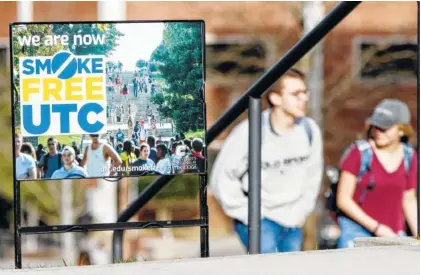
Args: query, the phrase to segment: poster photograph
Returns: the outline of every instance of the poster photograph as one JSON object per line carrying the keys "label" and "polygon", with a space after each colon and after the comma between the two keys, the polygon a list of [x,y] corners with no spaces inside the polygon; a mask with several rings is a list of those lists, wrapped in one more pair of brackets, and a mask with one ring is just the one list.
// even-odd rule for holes
{"label": "poster photograph", "polygon": [[204,63],[204,26],[202,21],[172,21],[160,22],[150,22],[34,23],[16,23],[11,25],[13,108],[13,123],[15,155],[15,175],[17,180],[35,180],[81,178],[98,178],[201,173],[206,171],[205,148]]}

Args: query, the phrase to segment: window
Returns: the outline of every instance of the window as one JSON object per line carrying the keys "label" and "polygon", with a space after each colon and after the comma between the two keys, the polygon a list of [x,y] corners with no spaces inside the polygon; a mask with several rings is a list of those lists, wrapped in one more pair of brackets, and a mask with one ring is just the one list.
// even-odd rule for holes
{"label": "window", "polygon": [[416,39],[407,39],[400,37],[359,37],[354,40],[354,74],[361,83],[374,83],[397,84],[416,84],[417,76],[417,53],[418,47]]}
{"label": "window", "polygon": [[239,36],[232,35],[223,37],[218,36],[217,38],[207,37],[206,53],[207,73],[207,81],[217,84],[226,84],[231,85],[238,82],[254,80],[265,72],[270,62],[272,62],[274,52],[271,47],[271,43],[264,39]]}

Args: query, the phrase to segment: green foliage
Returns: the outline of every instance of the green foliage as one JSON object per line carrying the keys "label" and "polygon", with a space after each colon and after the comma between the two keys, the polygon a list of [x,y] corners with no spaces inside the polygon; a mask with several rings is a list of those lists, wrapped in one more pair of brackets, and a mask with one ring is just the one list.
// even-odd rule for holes
{"label": "green foliage", "polygon": [[[199,175],[180,175],[173,178],[154,198],[159,200],[162,199],[185,198],[195,198],[198,193],[199,179]],[[139,189],[140,191],[147,187],[156,177],[140,177],[138,183]]]}
{"label": "green foliage", "polygon": [[[167,47],[166,48],[165,44],[161,43],[154,51],[151,56],[150,61],[160,61],[165,60],[165,58],[169,55]],[[162,62],[161,65],[163,65]]]}
{"label": "green foliage", "polygon": [[150,70],[153,74],[153,72],[157,72],[158,70],[157,64],[153,62],[150,62],[148,66],[149,72]]}
{"label": "green foliage", "polygon": [[142,59],[138,59],[140,60],[137,60],[136,65],[137,68],[141,69],[147,66],[148,63],[146,63],[148,62]]}
{"label": "green foliage", "polygon": [[204,120],[202,94],[204,73],[203,70],[203,52],[201,40],[201,25],[198,23],[171,23],[165,25],[163,37],[163,43],[157,47],[151,56],[151,61],[157,62],[158,69],[161,73],[165,83],[163,91],[164,100],[163,104],[159,93],[151,99],[153,102],[159,105],[158,110],[162,117],[170,117],[174,120],[177,131],[186,132],[192,130],[204,129]]}

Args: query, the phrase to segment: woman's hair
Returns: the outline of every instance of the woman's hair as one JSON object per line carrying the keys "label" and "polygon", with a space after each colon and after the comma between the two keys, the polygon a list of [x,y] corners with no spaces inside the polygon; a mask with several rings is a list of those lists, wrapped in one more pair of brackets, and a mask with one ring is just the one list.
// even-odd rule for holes
{"label": "woman's hair", "polygon": [[399,130],[403,131],[404,134],[402,138],[401,139],[402,142],[407,143],[411,140],[414,135],[414,130],[410,124],[404,124],[400,123],[399,125],[398,123]]}
{"label": "woman's hair", "polygon": [[25,142],[22,144],[21,151],[23,153],[24,153],[28,152],[31,157],[35,160],[37,160],[36,155],[35,149],[34,148],[31,143]]}
{"label": "woman's hair", "polygon": [[[141,153],[144,148],[145,148],[149,149],[147,150],[150,151],[150,146],[148,144],[144,143],[140,145],[139,150],[139,157],[137,158],[141,158],[142,154]],[[147,161],[148,157],[148,155],[146,159]]]}
{"label": "woman's hair", "polygon": [[131,140],[126,140],[123,145],[123,151],[124,151],[128,154],[132,153],[133,151],[133,144]]}
{"label": "woman's hair", "polygon": [[140,148],[136,146],[134,148],[134,153],[137,159],[138,157],[139,159],[140,153]]}
{"label": "woman's hair", "polygon": [[76,155],[79,155],[80,153],[80,151],[77,146],[73,145],[71,146],[75,152]]}
{"label": "woman's hair", "polygon": [[91,265],[90,257],[88,253],[89,252],[83,251],[82,251],[79,256],[78,262],[78,266]]}
{"label": "woman's hair", "polygon": [[142,143],[139,148],[140,152],[144,149],[142,148],[146,148],[145,147],[149,150],[148,151],[150,150],[150,146],[148,144],[144,143]]}
{"label": "woman's hair", "polygon": [[[408,143],[414,135],[414,130],[410,124],[406,124],[400,123],[398,124],[397,125],[399,129],[399,130],[403,131],[404,134],[401,139],[401,142]],[[366,138],[368,139],[372,138],[371,131],[373,128],[373,126],[368,124],[366,124],[364,128],[366,134]]]}

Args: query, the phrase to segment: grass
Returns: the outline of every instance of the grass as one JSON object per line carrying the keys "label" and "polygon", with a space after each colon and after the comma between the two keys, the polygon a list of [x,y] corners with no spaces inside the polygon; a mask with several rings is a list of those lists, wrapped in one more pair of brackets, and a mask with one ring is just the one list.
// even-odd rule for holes
{"label": "grass", "polygon": [[[76,144],[79,145],[81,140],[81,135],[62,135],[60,136],[55,136],[55,137],[60,144],[65,145],[71,146],[72,142],[72,141],[76,141]],[[39,144],[43,144],[44,146],[48,146],[47,145],[48,138],[51,136],[42,136],[38,138],[38,142]]]}
{"label": "grass", "polygon": [[195,138],[199,138],[204,139],[205,134],[204,130],[197,130],[195,131],[190,131],[186,133],[185,132],[185,137],[191,139]]}

